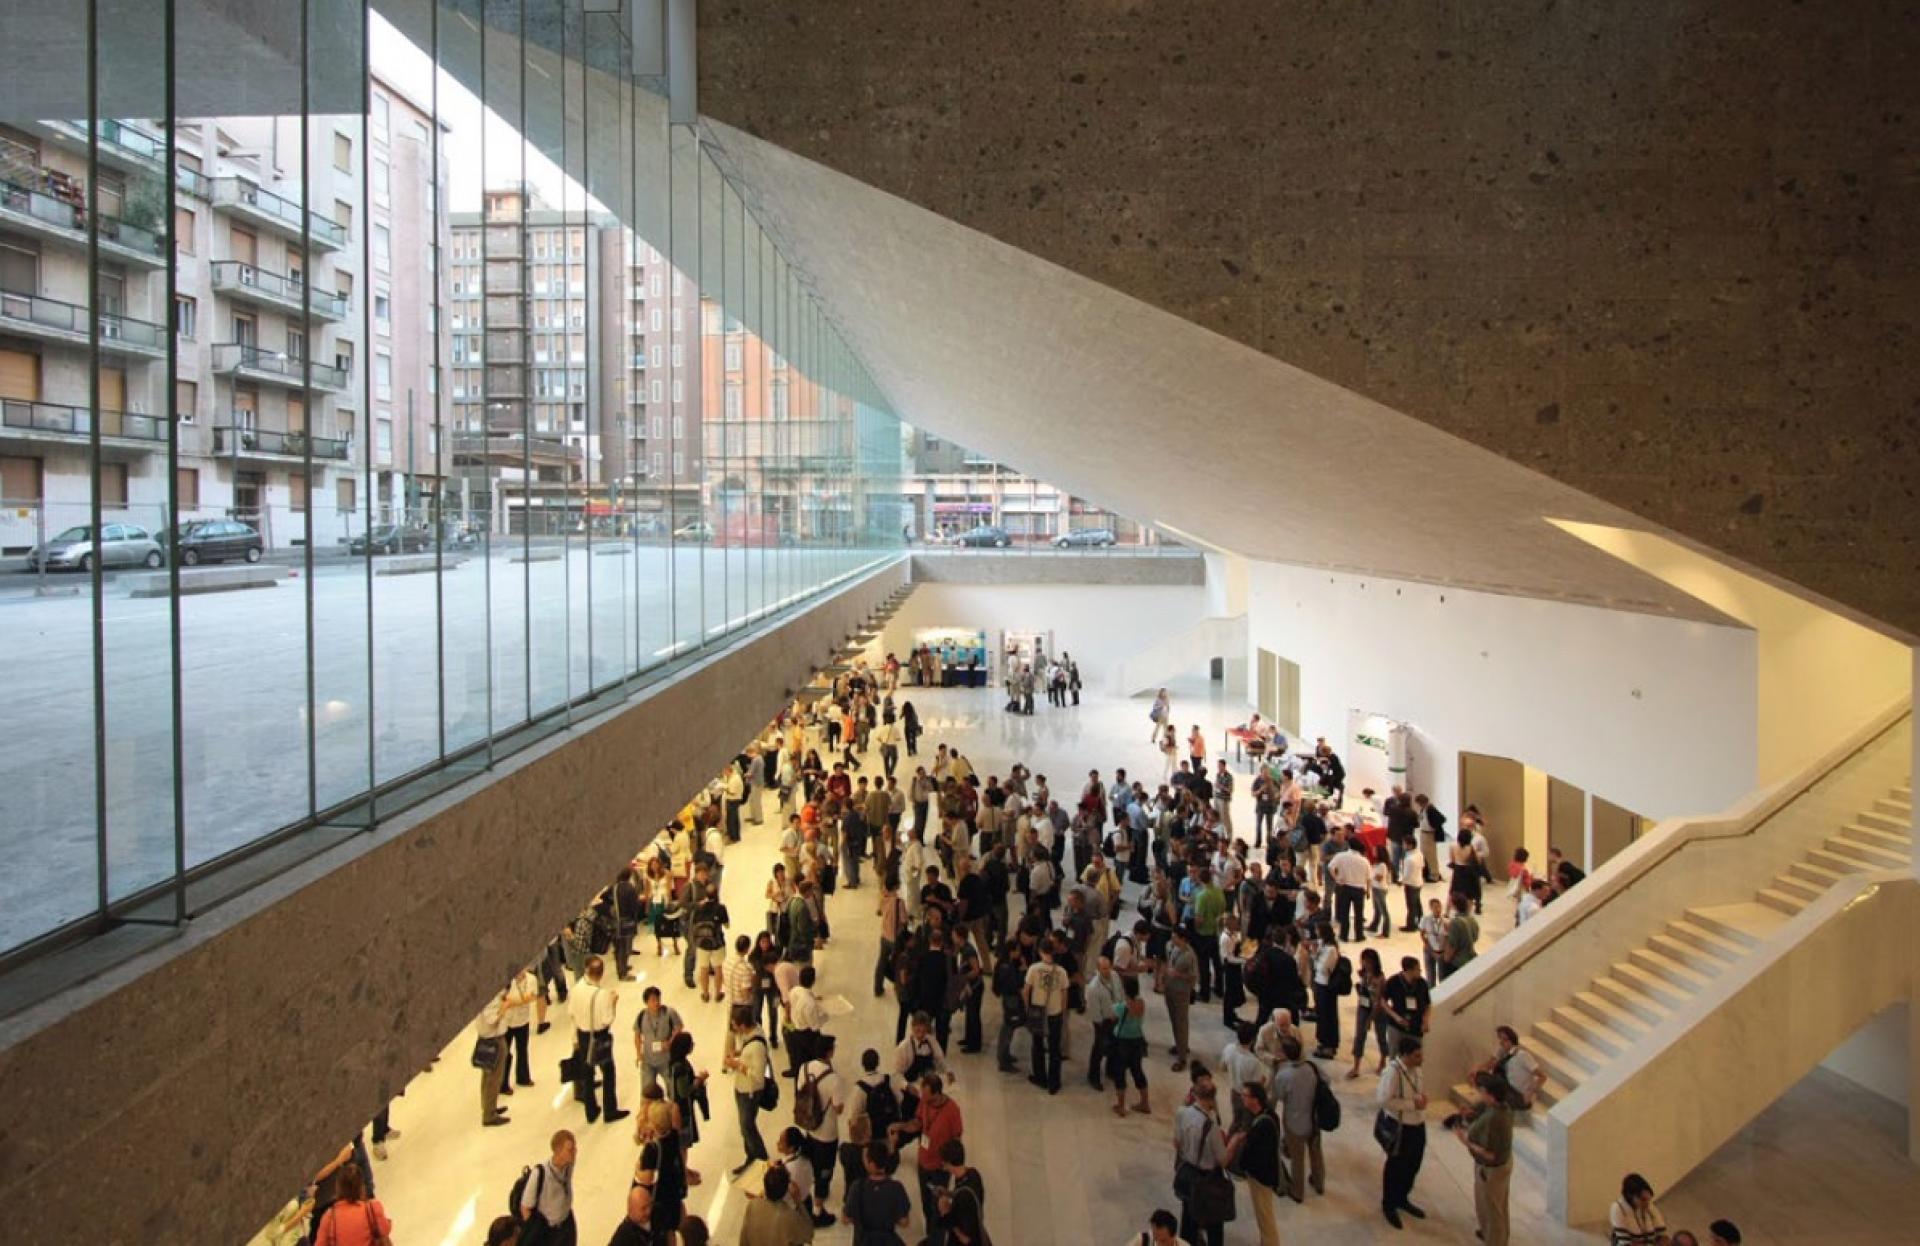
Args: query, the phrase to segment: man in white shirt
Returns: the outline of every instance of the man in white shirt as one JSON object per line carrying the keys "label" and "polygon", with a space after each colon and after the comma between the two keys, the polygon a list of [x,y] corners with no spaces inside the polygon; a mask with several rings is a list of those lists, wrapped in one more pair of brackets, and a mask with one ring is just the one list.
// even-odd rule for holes
{"label": "man in white shirt", "polygon": [[1384,1218],[1396,1229],[1402,1228],[1401,1212],[1424,1220],[1425,1212],[1409,1200],[1426,1150],[1425,1110],[1429,1101],[1424,1089],[1421,1045],[1416,1038],[1402,1038],[1397,1053],[1382,1074],[1376,1094],[1378,1108],[1399,1123],[1398,1145],[1385,1156],[1382,1209]]}
{"label": "man in white shirt", "polygon": [[1406,919],[1400,930],[1409,933],[1418,932],[1421,913],[1421,889],[1425,874],[1425,856],[1416,842],[1408,845],[1401,861],[1398,880],[1402,888],[1406,906]]}
{"label": "man in white shirt", "polygon": [[[576,1241],[577,1233],[572,1210],[572,1183],[577,1147],[574,1135],[568,1130],[559,1130],[550,1138],[551,1158],[533,1169],[522,1191],[518,1213],[523,1226],[521,1234],[526,1240],[568,1242]],[[534,1230],[530,1224],[537,1217],[541,1227]]]}
{"label": "man in white shirt", "polygon": [[[612,1027],[616,1016],[618,992],[601,987],[605,967],[603,958],[595,954],[587,959],[585,975],[570,994],[568,1006],[575,1030],[574,1062],[576,1071],[575,1098],[585,1106],[588,1122],[595,1123],[603,1116],[610,1123],[624,1119],[630,1113],[619,1108],[617,1098],[617,1069],[613,1049]],[[602,1104],[595,1103],[596,1072],[601,1085]]]}
{"label": "man in white shirt", "polygon": [[1551,883],[1543,878],[1534,880],[1529,890],[1522,894],[1517,905],[1515,921],[1516,927],[1524,924],[1542,911],[1545,905],[1546,897],[1551,894]]}
{"label": "man in white shirt", "polygon": [[789,1058],[793,1068],[812,1058],[818,1049],[826,1016],[825,1011],[813,990],[817,975],[812,965],[806,965],[800,969],[798,981],[788,993],[785,1001],[788,1020],[791,1027]]}
{"label": "man in white shirt", "polygon": [[490,999],[477,1020],[476,1038],[495,1042],[492,1064],[480,1068],[482,1125],[491,1127],[507,1124],[507,1118],[497,1105],[508,1060],[508,1048],[506,1017],[513,988],[510,984]]}
{"label": "man in white shirt", "polygon": [[738,1178],[755,1160],[765,1161],[769,1154],[757,1124],[760,1107],[760,1097],[769,1074],[770,1052],[765,1036],[759,1032],[757,1020],[751,1015],[735,1012],[731,1024],[731,1054],[723,1057],[723,1067],[733,1073],[733,1086],[738,1121],[745,1153],[744,1161],[732,1172]]}
{"label": "man in white shirt", "polygon": [[1048,1090],[1049,1094],[1057,1094],[1061,1087],[1062,1044],[1064,1036],[1064,1016],[1070,990],[1070,976],[1058,963],[1051,939],[1045,939],[1038,944],[1041,959],[1027,969],[1024,987],[1024,1000],[1030,1017],[1034,1017],[1029,1081]]}
{"label": "man in white shirt", "polygon": [[838,1150],[841,1116],[845,1109],[846,1093],[841,1078],[832,1065],[836,1039],[824,1033],[817,1042],[818,1055],[801,1066],[796,1076],[795,1087],[796,1100],[810,1086],[818,1096],[821,1113],[819,1123],[811,1128],[803,1128],[809,1158],[813,1167],[813,1198],[816,1209],[826,1209]]}
{"label": "man in white shirt", "polygon": [[1328,864],[1327,871],[1335,887],[1335,919],[1343,942],[1364,939],[1364,908],[1366,895],[1371,881],[1371,867],[1365,855],[1360,851],[1358,838],[1350,836]]}

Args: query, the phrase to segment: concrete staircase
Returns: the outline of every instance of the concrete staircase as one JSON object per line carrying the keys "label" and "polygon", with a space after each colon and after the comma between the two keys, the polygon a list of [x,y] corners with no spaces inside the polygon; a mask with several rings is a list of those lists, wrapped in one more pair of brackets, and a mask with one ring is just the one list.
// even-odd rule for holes
{"label": "concrete staircase", "polygon": [[[1910,870],[1913,861],[1911,778],[1879,799],[1759,891],[1753,901],[1690,908],[1532,1026],[1521,1043],[1539,1062],[1547,1078],[1535,1100],[1539,1110],[1516,1118],[1514,1153],[1535,1171],[1547,1171],[1547,1140],[1543,1115],[1674,1014],[1771,934],[1848,875],[1885,870]],[[1478,1101],[1469,1084],[1459,1083],[1449,1090],[1454,1103],[1464,1108]]]}

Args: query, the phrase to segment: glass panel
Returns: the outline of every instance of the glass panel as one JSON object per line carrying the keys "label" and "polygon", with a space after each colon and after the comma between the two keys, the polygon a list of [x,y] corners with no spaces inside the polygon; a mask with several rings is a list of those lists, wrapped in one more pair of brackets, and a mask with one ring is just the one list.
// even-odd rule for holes
{"label": "glass panel", "polygon": [[[290,470],[307,474],[302,582],[309,600],[311,692],[309,711],[314,762],[314,812],[360,797],[372,785],[372,695],[369,608],[371,553],[352,558],[354,539],[366,536],[364,508],[390,516],[403,501],[404,477],[396,478],[392,433],[395,395],[406,398],[393,368],[390,338],[375,343],[371,325],[372,297],[364,297],[348,318],[330,322],[307,309],[286,314],[284,334],[310,346],[288,350],[298,367],[334,357],[339,342],[356,342],[355,357],[385,362],[378,396],[367,368],[356,370],[337,394],[309,387],[303,405],[306,430]],[[311,290],[338,290],[343,272],[358,290],[392,278],[391,265],[419,256],[423,245],[416,217],[394,213],[391,199],[376,208],[367,202],[366,171],[372,158],[366,134],[365,7],[356,0],[308,0],[307,93],[310,102],[304,195],[287,195],[307,206],[346,202],[355,218],[387,230],[394,241],[384,267],[380,254],[367,255],[362,240],[339,250],[318,249],[310,232],[286,243],[280,270],[314,274]],[[359,435],[343,460],[321,460],[314,438],[338,441],[339,411],[371,412],[379,438]],[[343,147],[352,154],[345,170],[334,159]],[[262,235],[263,255],[273,243]]]}
{"label": "glass panel", "polygon": [[668,335],[668,464],[673,571],[674,644],[676,652],[696,647],[702,642],[704,542],[699,427],[699,387],[701,211],[701,159],[695,134],[685,126],[671,127],[671,253],[673,257]]}
{"label": "glass panel", "polygon": [[[534,467],[526,482],[526,529],[530,555],[525,563],[527,676],[530,700],[526,712],[536,717],[565,703],[569,688],[569,654],[576,619],[581,625],[579,640],[584,651],[585,602],[571,597],[576,579],[584,586],[585,560],[577,539],[583,528],[586,455],[573,431],[574,344],[584,334],[585,290],[572,282],[573,254],[584,254],[586,243],[582,194],[573,178],[565,118],[564,69],[546,49],[573,45],[563,43],[564,0],[525,0],[521,131],[523,197],[521,224],[535,258],[527,263],[532,291],[538,296],[544,271],[548,298],[531,300],[549,311],[549,332],[535,335],[532,350],[547,346],[549,367],[539,371],[528,402],[529,444],[545,463]],[[541,264],[536,247],[544,238],[550,259]]]}
{"label": "glass panel", "polygon": [[[532,431],[528,341],[534,314],[529,267],[527,146],[521,134],[524,121],[521,28],[521,0],[486,0],[482,29],[486,64],[514,66],[516,72],[483,72],[484,87],[482,217],[479,275],[486,300],[484,365],[481,369],[489,450],[501,450],[497,482],[503,537],[495,551],[490,602],[493,695],[492,728],[498,733],[525,719],[533,697],[528,624],[534,558],[549,556],[543,490],[564,479],[568,464],[547,439],[535,440]],[[495,357],[496,346],[510,352],[504,360]]]}

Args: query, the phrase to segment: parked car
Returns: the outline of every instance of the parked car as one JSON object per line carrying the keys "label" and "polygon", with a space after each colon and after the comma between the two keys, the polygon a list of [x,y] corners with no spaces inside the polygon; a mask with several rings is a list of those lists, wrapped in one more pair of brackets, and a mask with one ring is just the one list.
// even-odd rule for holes
{"label": "parked car", "polygon": [[99,540],[95,540],[93,529],[88,524],[70,527],[28,553],[27,562],[30,569],[72,569],[90,572],[98,556],[102,567],[125,566],[160,567],[164,561],[160,543],[145,529],[135,524],[101,524]]}
{"label": "parked car", "polygon": [[954,537],[952,543],[959,546],[980,547],[1007,547],[1011,545],[1011,537],[1004,528],[990,525],[983,525]]}
{"label": "parked car", "polygon": [[705,542],[713,539],[714,529],[712,525],[704,521],[692,521],[674,530],[673,535],[675,540]]}
{"label": "parked car", "polygon": [[426,528],[385,524],[375,526],[362,536],[354,538],[349,545],[349,553],[356,556],[368,553],[385,554],[422,552],[433,548],[433,537]]}
{"label": "parked car", "polygon": [[180,526],[177,534],[170,542],[163,534],[162,545],[170,545],[181,565],[188,566],[239,559],[252,563],[260,560],[264,552],[264,543],[258,532],[246,523],[228,520],[191,521]]}
{"label": "parked car", "polygon": [[1117,538],[1109,528],[1088,528],[1069,532],[1055,538],[1053,545],[1061,548],[1081,546],[1103,547],[1117,545]]}

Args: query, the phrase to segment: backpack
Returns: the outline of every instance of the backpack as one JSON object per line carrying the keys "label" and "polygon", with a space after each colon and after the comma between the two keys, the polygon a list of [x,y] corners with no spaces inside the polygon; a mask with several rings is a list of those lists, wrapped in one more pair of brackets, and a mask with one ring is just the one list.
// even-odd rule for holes
{"label": "backpack", "polygon": [[1337,996],[1346,996],[1351,994],[1353,990],[1352,964],[1348,957],[1342,955],[1338,959],[1329,979],[1329,984]]}
{"label": "backpack", "polygon": [[887,1127],[901,1119],[900,1101],[890,1079],[884,1079],[880,1084],[866,1087],[866,1111],[874,1136],[883,1138],[887,1137]]}
{"label": "backpack", "polygon": [[530,1180],[534,1181],[536,1212],[539,1198],[543,1190],[545,1164],[535,1166],[523,1166],[519,1175],[510,1188],[509,1199],[509,1215],[517,1222],[521,1222],[521,1210],[526,1188]]}
{"label": "backpack", "polygon": [[1316,1129],[1321,1132],[1333,1132],[1339,1129],[1342,1119],[1342,1106],[1318,1065],[1309,1061],[1309,1067],[1313,1068],[1316,1083],[1313,1104],[1313,1116]]}
{"label": "backpack", "polygon": [[825,1073],[802,1079],[797,1086],[793,1112],[793,1121],[796,1126],[809,1132],[816,1130],[821,1126],[826,1114],[824,1098],[819,1089],[819,1084]]}
{"label": "backpack", "polygon": [[719,910],[717,906],[703,905],[696,912],[692,925],[692,932],[695,944],[699,949],[712,950],[720,948],[725,944],[719,920]]}
{"label": "backpack", "polygon": [[1123,932],[1117,932],[1108,938],[1101,948],[1100,955],[1112,962],[1117,948],[1123,940],[1131,944],[1131,936]]}
{"label": "backpack", "polygon": [[590,906],[575,917],[567,932],[567,941],[583,958],[591,949],[596,921],[596,912]]}

